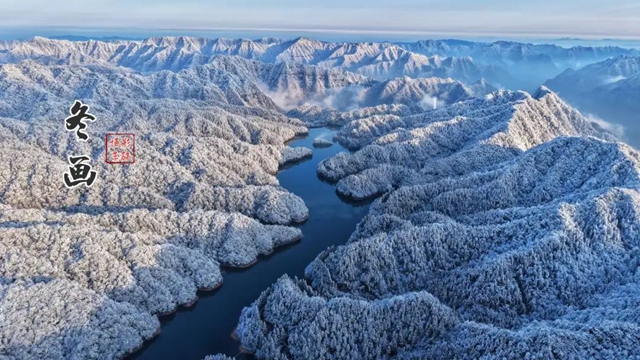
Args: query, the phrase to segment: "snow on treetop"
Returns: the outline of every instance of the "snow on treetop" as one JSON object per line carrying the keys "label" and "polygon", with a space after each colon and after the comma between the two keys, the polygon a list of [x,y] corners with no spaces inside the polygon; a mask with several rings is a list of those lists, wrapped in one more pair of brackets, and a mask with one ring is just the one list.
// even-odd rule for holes
{"label": "snow on treetop", "polygon": [[[326,250],[307,267],[304,280],[283,277],[243,311],[237,330],[243,346],[261,358],[395,358],[521,358],[559,356],[570,358],[619,358],[640,357],[636,334],[640,329],[638,318],[639,280],[637,270],[640,247],[640,152],[593,128],[586,119],[545,88],[531,96],[524,93],[499,92],[419,115],[381,119],[375,117],[353,121],[342,129],[339,140],[360,147],[356,153],[342,153],[318,165],[319,174],[339,182],[337,189],[344,195],[359,199],[380,195],[347,244]],[[289,311],[273,311],[284,304]]]}
{"label": "snow on treetop", "polygon": [[[336,182],[338,193],[358,199],[380,196],[347,244],[325,251],[307,268],[305,281],[283,277],[243,313],[237,332],[245,348],[264,358],[367,358],[546,357],[551,352],[576,358],[639,357],[637,342],[638,275],[639,153],[599,130],[546,87],[534,93],[495,90],[490,84],[520,84],[507,70],[532,60],[543,75],[557,71],[556,64],[634,53],[616,48],[566,50],[515,43],[425,42],[409,44],[375,43],[331,43],[302,38],[291,41],[162,37],[138,41],[70,41],[41,38],[0,43],[0,162],[7,165],[0,169],[0,333],[3,354],[17,358],[118,358],[134,350],[158,331],[157,315],[194,302],[197,289],[212,289],[222,283],[221,266],[248,266],[278,246],[301,239],[302,232],[289,224],[304,221],[310,214],[302,200],[279,186],[275,174],[281,166],[313,155],[311,149],[286,147],[285,142],[309,132],[305,125],[343,125],[335,140],[354,150],[321,162],[318,174]],[[108,130],[137,133],[137,165],[128,168],[103,165],[102,138]],[[100,177],[90,190],[69,191],[59,181],[69,154],[91,154]],[[78,98],[88,103],[99,119],[87,131],[94,141],[78,144],[61,126],[70,104]]]}

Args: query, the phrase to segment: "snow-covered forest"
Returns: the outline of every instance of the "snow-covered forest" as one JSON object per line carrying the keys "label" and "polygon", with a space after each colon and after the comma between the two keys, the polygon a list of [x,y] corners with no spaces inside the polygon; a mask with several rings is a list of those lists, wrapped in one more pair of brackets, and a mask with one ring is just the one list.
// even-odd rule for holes
{"label": "snow-covered forest", "polygon": [[341,359],[403,358],[418,359],[526,359],[577,358],[615,359],[640,357],[638,312],[640,236],[640,153],[599,130],[545,87],[535,94],[499,92],[414,116],[369,117],[344,125],[337,140],[359,151],[338,155],[319,164],[318,174],[337,183],[339,193],[357,199],[380,196],[347,244],[326,250],[307,267],[304,279],[281,278],[250,307],[245,308],[236,331],[244,348],[264,359],[336,358]]}
{"label": "snow-covered forest", "polygon": [[490,83],[512,88],[529,90],[558,75],[569,67],[588,64],[618,56],[640,56],[639,50],[616,47],[597,47],[581,46],[569,48],[544,44],[539,45],[506,41],[490,43],[453,40],[428,40],[409,43],[373,42],[326,42],[302,37],[290,40],[267,38],[253,40],[247,39],[218,39],[187,37],[152,37],[142,41],[85,41],[75,42],[37,37],[27,41],[0,41],[0,63],[15,62],[26,59],[35,59],[44,63],[110,63],[144,72],[167,70],[175,71],[212,62],[218,55],[227,55],[272,64],[293,64],[314,65],[322,69],[338,68],[382,81],[396,77],[426,78],[430,77],[451,78],[470,84],[486,79]]}
{"label": "snow-covered forest", "polygon": [[[302,239],[302,231],[293,225],[304,222],[311,214],[301,198],[281,187],[275,174],[283,167],[313,156],[312,148],[287,146],[290,140],[308,134],[308,127],[340,126],[334,139],[315,138],[313,148],[329,147],[336,141],[350,150],[319,163],[317,175],[336,184],[338,194],[355,200],[376,199],[347,244],[326,250],[308,266],[304,280],[284,276],[243,311],[236,331],[243,348],[264,359],[483,358],[640,358],[639,343],[640,155],[544,87],[535,92],[496,90],[509,84],[528,85],[540,79],[514,77],[513,72],[546,54],[554,64],[537,68],[548,78],[561,74],[560,66],[639,54],[625,49],[562,48],[503,42],[490,45],[463,42],[373,43],[329,43],[302,38],[293,40],[237,40],[163,37],[137,41],[72,41],[44,39],[0,42],[0,163],[0,231],[0,359],[119,358],[134,351],[160,331],[158,316],[195,303],[197,290],[212,290],[223,283],[222,267],[248,267],[278,247]],[[136,165],[106,165],[104,135],[108,132],[136,133]],[[71,155],[87,154],[98,177],[92,187],[66,188],[62,180]],[[89,105],[97,120],[87,124],[88,142],[77,141],[64,122],[75,99]],[[518,52],[531,58],[511,57]]]}
{"label": "snow-covered forest", "polygon": [[[230,71],[212,64],[175,73],[167,71],[145,74],[107,64],[56,65],[30,59],[0,66],[0,160],[4,165],[0,171],[0,312],[0,354],[12,358],[28,359],[55,358],[118,358],[134,350],[160,330],[156,315],[173,312],[178,305],[190,306],[197,300],[196,291],[216,288],[222,284],[221,266],[247,267],[279,246],[302,239],[302,231],[290,225],[304,221],[309,213],[302,199],[280,187],[275,175],[281,166],[311,155],[311,149],[291,149],[284,143],[309,131],[299,120],[284,116],[274,102],[258,88],[257,80],[237,70]],[[131,132],[137,135],[135,165],[105,165],[105,132]],[[79,154],[88,155],[98,176],[92,187],[66,188],[62,180],[69,166],[67,157]],[[87,124],[88,142],[76,141],[74,133],[66,132],[64,119],[75,99],[90,105],[97,120]]]}

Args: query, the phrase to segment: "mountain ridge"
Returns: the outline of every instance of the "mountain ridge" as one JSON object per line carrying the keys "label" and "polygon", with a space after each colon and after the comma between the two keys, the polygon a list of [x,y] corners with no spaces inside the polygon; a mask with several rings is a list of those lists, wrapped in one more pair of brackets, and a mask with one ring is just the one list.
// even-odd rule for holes
{"label": "mountain ridge", "polygon": [[[244,348],[263,358],[519,358],[560,356],[584,358],[640,356],[635,334],[640,331],[637,313],[640,200],[640,153],[616,139],[545,86],[531,92],[500,89],[499,77],[523,66],[545,76],[570,63],[607,57],[620,49],[569,50],[509,42],[478,44],[463,42],[422,43],[421,52],[433,46],[459,55],[421,54],[394,43],[329,43],[306,38],[253,40],[159,37],[139,41],[79,42],[41,38],[0,43],[0,161],[8,165],[0,170],[0,295],[0,338],[6,356],[20,358],[121,358],[158,333],[158,315],[193,305],[198,290],[211,290],[223,283],[222,267],[246,267],[278,247],[300,240],[303,234],[295,225],[313,216],[300,197],[281,187],[275,175],[284,165],[312,156],[314,149],[287,147],[290,140],[308,134],[310,126],[340,125],[334,140],[351,149],[321,162],[315,171],[335,184],[338,194],[356,200],[374,198],[369,212],[346,244],[325,250],[306,268],[305,279],[282,278],[242,312],[236,333]],[[137,144],[135,166],[105,165],[104,135],[108,132],[135,132]],[[60,178],[69,168],[69,155],[88,154],[99,177],[91,188],[66,189]],[[89,126],[90,141],[80,143],[63,126],[74,100],[84,101],[99,118]]]}
{"label": "mountain ridge", "polygon": [[601,118],[596,120],[605,126],[615,129],[622,138],[634,146],[640,146],[640,128],[636,122],[640,108],[635,100],[640,91],[640,56],[632,56],[624,55],[592,64],[578,70],[568,70],[546,82],[547,86],[561,93],[570,103],[586,113],[590,113]]}
{"label": "mountain ridge", "polygon": [[[70,63],[107,62],[136,69],[145,72],[167,69],[177,71],[185,67],[203,65],[217,55],[240,56],[247,59],[270,63],[293,62],[332,68],[339,67],[365,75],[386,78],[407,75],[414,76],[442,76],[446,74],[466,83],[472,83],[482,78],[498,85],[520,88],[531,88],[558,74],[567,67],[592,63],[612,56],[637,54],[636,50],[611,47],[600,48],[580,47],[565,49],[560,47],[515,43],[473,43],[473,47],[465,43],[436,41],[411,43],[332,43],[304,38],[290,40],[268,39],[259,40],[237,39],[217,39],[182,37],[157,37],[139,41],[121,40],[107,42],[95,41],[75,42],[37,37],[27,41],[7,42],[0,57],[0,62],[16,62],[30,57],[46,63],[63,62]],[[528,79],[512,77],[521,70],[520,62],[527,66],[541,66],[539,70],[545,76]],[[498,60],[510,57],[512,65]],[[530,57],[521,57],[530,52]],[[552,55],[544,55],[545,50]]]}
{"label": "mountain ridge", "polygon": [[[337,155],[319,164],[317,173],[338,182],[337,191],[357,199],[378,195],[370,210],[346,244],[326,250],[307,266],[303,280],[284,276],[242,312],[236,332],[244,348],[261,358],[320,358],[324,356],[359,359],[426,358],[503,358],[507,359],[569,357],[619,358],[640,356],[640,348],[632,334],[640,328],[637,318],[637,255],[640,249],[640,153],[592,127],[587,119],[561,101],[556,94],[543,87],[533,96],[520,92],[498,92],[466,102],[488,103],[464,114],[465,101],[387,127],[371,128],[346,125],[350,129],[372,134],[359,141],[359,151]],[[456,142],[457,134],[467,135],[462,124],[477,121],[479,137],[470,142]],[[503,116],[505,108],[511,110],[511,118]],[[345,131],[345,139],[358,133]],[[288,311],[278,311],[284,303]]]}

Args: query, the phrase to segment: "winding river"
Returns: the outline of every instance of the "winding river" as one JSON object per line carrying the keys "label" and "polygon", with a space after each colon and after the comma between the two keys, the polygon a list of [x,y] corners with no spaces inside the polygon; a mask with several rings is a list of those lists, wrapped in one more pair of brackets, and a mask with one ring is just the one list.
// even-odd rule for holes
{"label": "winding river", "polygon": [[[128,358],[142,360],[174,359],[187,360],[200,360],[207,355],[221,353],[240,359],[248,359],[253,357],[239,353],[239,343],[230,336],[237,323],[241,310],[252,303],[262,292],[284,274],[301,277],[306,266],[322,251],[331,246],[345,243],[360,221],[368,211],[368,203],[356,204],[344,202],[336,195],[334,185],[324,182],[317,177],[316,168],[319,162],[346,149],[335,143],[331,148],[314,149],[313,158],[281,170],[277,176],[281,185],[304,200],[310,212],[309,220],[299,226],[304,236],[301,242],[281,247],[269,256],[260,258],[258,263],[247,269],[230,270],[226,269],[223,275],[224,283],[218,290],[208,293],[198,292],[199,300],[192,308],[179,310],[176,314],[161,319],[162,326],[160,335],[147,343],[142,349]],[[325,128],[311,129],[307,137],[292,141],[289,145],[294,147],[301,146],[312,148],[313,139],[319,136],[331,139],[335,131]]]}

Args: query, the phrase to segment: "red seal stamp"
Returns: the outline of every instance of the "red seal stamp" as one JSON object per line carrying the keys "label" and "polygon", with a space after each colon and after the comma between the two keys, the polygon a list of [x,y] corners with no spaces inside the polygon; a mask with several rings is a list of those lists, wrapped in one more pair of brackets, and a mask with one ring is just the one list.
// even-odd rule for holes
{"label": "red seal stamp", "polygon": [[131,133],[107,133],[105,136],[105,146],[106,150],[105,157],[105,162],[108,164],[131,164],[135,163],[135,134]]}

